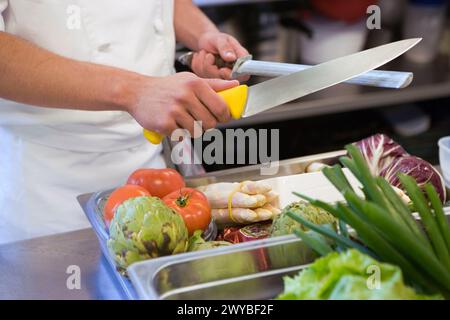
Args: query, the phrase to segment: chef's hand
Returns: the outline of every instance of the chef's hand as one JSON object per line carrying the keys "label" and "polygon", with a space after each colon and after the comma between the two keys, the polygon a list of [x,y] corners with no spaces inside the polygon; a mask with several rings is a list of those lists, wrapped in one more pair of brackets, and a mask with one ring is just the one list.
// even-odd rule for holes
{"label": "chef's hand", "polygon": [[[214,55],[219,55],[225,62],[234,62],[239,58],[249,54],[247,50],[233,37],[227,34],[218,32],[207,32],[200,37],[198,47],[199,47],[199,51],[195,53],[192,59],[191,67],[194,72],[201,77],[206,78],[214,78],[231,79],[231,69],[227,68],[218,68],[215,64],[215,59]],[[237,80],[243,81],[248,80],[248,77],[242,77]]]}
{"label": "chef's hand", "polygon": [[134,103],[127,108],[128,111],[143,128],[150,130],[169,136],[172,132],[178,128],[187,129],[194,138],[194,120],[201,121],[203,130],[214,128],[220,122],[226,122],[230,120],[230,114],[228,106],[224,101],[216,92],[232,88],[238,85],[238,81],[229,81],[218,79],[202,79],[192,73],[184,72],[161,78],[146,78],[136,86],[134,96]]}

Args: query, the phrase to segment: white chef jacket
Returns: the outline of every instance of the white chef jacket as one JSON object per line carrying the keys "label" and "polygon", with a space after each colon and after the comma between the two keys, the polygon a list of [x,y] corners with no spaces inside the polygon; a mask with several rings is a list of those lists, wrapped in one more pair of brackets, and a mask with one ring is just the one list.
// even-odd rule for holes
{"label": "white chef jacket", "polygon": [[[40,108],[0,99],[0,244],[6,242],[77,229],[89,226],[75,198],[79,194],[113,187],[123,183],[132,171],[140,167],[164,167],[164,162],[161,155],[161,147],[148,144],[142,136],[142,129],[128,113],[119,111],[86,111]],[[117,67],[152,76],[165,76],[172,73],[175,49],[175,39],[173,23],[173,0],[0,0],[0,30],[20,37],[50,51],[69,58]]]}

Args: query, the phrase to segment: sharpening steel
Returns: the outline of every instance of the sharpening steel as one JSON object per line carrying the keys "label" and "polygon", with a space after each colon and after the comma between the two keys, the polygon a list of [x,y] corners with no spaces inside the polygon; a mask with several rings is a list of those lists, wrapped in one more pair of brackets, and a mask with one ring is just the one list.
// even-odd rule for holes
{"label": "sharpening steel", "polygon": [[[253,60],[251,55],[239,58],[235,63],[227,63],[218,57],[216,57],[216,64],[220,67],[229,67],[232,71],[232,77],[236,78],[249,75],[253,76],[270,77],[270,78],[288,75],[296,72],[305,70],[311,67],[310,65],[284,63],[263,61]],[[401,89],[409,86],[413,79],[413,73],[408,72],[377,70],[373,70],[348,80],[344,83],[352,84],[385,88]],[[181,64],[190,67],[194,52],[189,52],[180,56],[178,60]]]}

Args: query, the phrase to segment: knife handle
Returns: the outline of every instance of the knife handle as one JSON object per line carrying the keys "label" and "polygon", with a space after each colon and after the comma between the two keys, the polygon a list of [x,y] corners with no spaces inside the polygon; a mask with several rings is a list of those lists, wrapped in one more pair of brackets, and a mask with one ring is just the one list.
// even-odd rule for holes
{"label": "knife handle", "polygon": [[[219,92],[216,93],[223,98],[229,109],[233,119],[240,119],[244,112],[247,100],[248,92],[248,86],[244,85],[241,85],[236,87]],[[155,144],[160,144],[165,136],[157,132],[144,129],[144,136],[150,143]]]}
{"label": "knife handle", "polygon": [[[236,61],[231,62],[227,62],[222,59],[219,55],[214,55],[215,59],[214,65],[215,64],[219,69],[224,68],[226,68],[233,69],[235,62]],[[188,52],[186,53],[181,55],[178,59],[178,60],[181,64],[190,68],[191,68],[192,64],[192,60],[193,58],[194,52]]]}

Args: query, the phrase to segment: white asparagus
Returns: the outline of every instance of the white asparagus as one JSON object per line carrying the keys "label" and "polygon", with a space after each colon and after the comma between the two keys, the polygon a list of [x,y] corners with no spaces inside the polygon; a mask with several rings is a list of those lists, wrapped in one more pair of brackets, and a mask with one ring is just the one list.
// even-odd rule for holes
{"label": "white asparagus", "polygon": [[[196,188],[205,194],[209,202],[212,209],[212,216],[218,224],[246,224],[268,220],[272,219],[281,212],[279,208],[279,196],[268,183],[261,181],[245,181],[241,183],[218,183]],[[230,196],[231,198],[231,209],[229,206]]]}
{"label": "white asparagus", "polygon": [[[210,204],[211,208],[217,209],[228,208],[229,196],[233,193],[231,204],[232,207],[241,208],[258,208],[273,200],[277,195],[271,192],[271,187],[265,183],[253,182],[248,181],[241,184],[237,183],[218,183],[196,188],[205,194]],[[271,197],[267,199],[266,195]]]}
{"label": "white asparagus", "polygon": [[264,205],[266,206],[254,209],[242,208],[231,208],[231,217],[228,209],[212,209],[212,216],[218,224],[222,225],[227,224],[247,224],[257,222],[270,220],[274,218],[279,214],[280,214],[281,210],[269,204]]}

